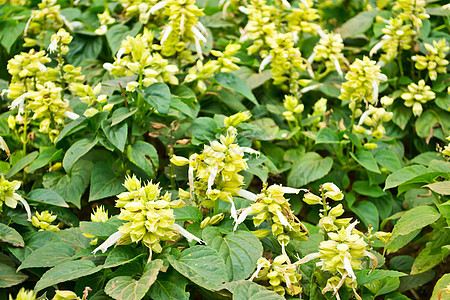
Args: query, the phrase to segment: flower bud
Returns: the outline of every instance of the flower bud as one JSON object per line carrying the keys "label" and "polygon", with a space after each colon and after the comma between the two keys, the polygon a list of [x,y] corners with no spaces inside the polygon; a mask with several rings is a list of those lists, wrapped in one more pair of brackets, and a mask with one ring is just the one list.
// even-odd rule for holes
{"label": "flower bud", "polygon": [[311,193],[306,193],[303,198],[303,201],[308,204],[310,205],[321,204],[322,204],[322,199],[318,196]]}

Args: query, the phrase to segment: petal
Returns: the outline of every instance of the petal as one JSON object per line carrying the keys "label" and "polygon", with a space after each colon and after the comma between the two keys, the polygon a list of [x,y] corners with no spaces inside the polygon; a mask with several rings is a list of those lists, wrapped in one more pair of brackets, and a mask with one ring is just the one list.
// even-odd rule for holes
{"label": "petal", "polygon": [[118,231],[107,237],[109,238],[98,247],[91,252],[94,254],[100,250],[103,252],[101,253],[105,253],[109,247],[115,244],[123,235],[123,233],[119,231]]}
{"label": "petal", "polygon": [[216,164],[212,170],[209,176],[208,181],[207,193],[210,193],[216,177],[218,172],[218,167]]}
{"label": "petal", "polygon": [[168,1],[161,1],[159,2],[152,7],[149,11],[150,14],[154,14],[154,13],[167,5]]}
{"label": "petal", "polygon": [[242,211],[238,218],[234,227],[234,231],[236,230],[238,225],[243,222],[244,222],[247,216],[251,214],[253,210],[251,206]]}
{"label": "petal", "polygon": [[356,277],[353,270],[351,266],[350,259],[349,261],[348,257],[344,257],[343,264],[344,264],[344,268],[347,272],[349,277],[353,279],[356,279]]}
{"label": "petal", "polygon": [[23,197],[19,196],[18,200],[22,203],[27,213],[27,220],[31,222],[31,212],[30,207],[26,200]]}
{"label": "petal", "polygon": [[284,226],[288,227],[292,230],[294,230],[294,228],[289,223],[286,218],[281,212],[280,210],[276,210],[276,213],[279,219],[281,224]]}
{"label": "petal", "polygon": [[179,225],[178,224],[174,224],[172,227],[172,229],[176,231],[182,235],[190,242],[191,242],[194,240],[198,242],[206,245],[206,242],[205,242],[189,232]]}
{"label": "petal", "polygon": [[269,55],[265,57],[261,63],[259,68],[259,72],[262,72],[267,65],[271,62],[273,57],[271,56],[273,55]]}
{"label": "petal", "polygon": [[252,201],[256,201],[257,197],[258,199],[257,195],[249,191],[242,189],[238,191],[237,194],[238,195],[244,198]]}
{"label": "petal", "polygon": [[77,114],[73,112],[67,110],[67,111],[64,112],[65,116],[73,120],[78,119],[80,116]]}
{"label": "petal", "polygon": [[307,189],[297,189],[289,187],[280,187],[281,192],[288,194],[298,194],[300,191],[309,192]]}

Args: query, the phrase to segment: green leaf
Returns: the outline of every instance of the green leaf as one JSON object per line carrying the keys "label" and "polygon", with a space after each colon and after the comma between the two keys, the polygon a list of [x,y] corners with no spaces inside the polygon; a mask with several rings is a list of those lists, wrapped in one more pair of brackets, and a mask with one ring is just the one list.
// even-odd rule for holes
{"label": "green leaf", "polygon": [[415,127],[417,135],[422,138],[431,138],[433,135],[432,129],[435,125],[436,123],[440,123],[440,121],[436,113],[432,110],[425,110],[425,112],[421,114],[421,116],[416,120]]}
{"label": "green leaf", "polygon": [[405,235],[400,235],[394,238],[389,239],[388,244],[387,242],[386,249],[389,254],[390,253],[396,252],[413,240],[416,236],[420,233],[421,229],[417,229]]}
{"label": "green leaf", "polygon": [[384,190],[392,188],[397,186],[417,176],[427,172],[430,170],[421,165],[412,165],[414,166],[409,166],[401,169],[391,174],[387,177],[385,186]]}
{"label": "green leaf", "polygon": [[331,157],[322,158],[318,153],[312,152],[308,152],[303,155],[296,161],[294,163],[290,172],[288,176],[287,181],[288,186],[295,187],[301,187],[311,182],[321,178],[328,174],[333,164],[333,161]]}
{"label": "green leaf", "polygon": [[394,107],[392,111],[393,112],[393,116],[392,121],[403,130],[405,130],[407,124],[412,115],[412,111],[411,108],[406,107],[403,105],[394,105]]}
{"label": "green leaf", "polygon": [[242,96],[246,98],[256,105],[259,105],[257,100],[253,94],[250,88],[246,85],[245,81],[241,80],[239,77],[232,73],[218,73],[215,77],[214,79],[223,87],[234,91]]}
{"label": "green leaf", "polygon": [[93,165],[92,161],[82,160],[78,160],[73,166],[69,173],[65,174],[58,172],[54,172],[45,174],[43,178],[43,184],[45,188],[50,189],[54,191],[60,195],[66,202],[71,203],[80,208],[81,204],[80,203],[81,197],[84,193],[89,184],[90,176]]}
{"label": "green leaf", "polygon": [[137,166],[146,172],[147,175],[151,178],[156,178],[156,173],[159,167],[159,159],[158,154],[154,146],[146,142],[142,141],[137,141],[137,142],[127,147],[127,156],[130,161]]}
{"label": "green leaf", "polygon": [[35,189],[30,192],[27,197],[28,198],[32,201],[48,204],[63,207],[69,207],[69,206],[59,194],[52,190],[46,189]]}
{"label": "green leaf", "polygon": [[371,225],[373,226],[374,230],[374,231],[378,231],[379,220],[379,216],[377,208],[372,202],[366,201],[360,201],[355,205],[351,207],[351,210],[359,217],[366,227],[367,228]]}
{"label": "green leaf", "polygon": [[76,253],[70,244],[58,241],[54,241],[43,246],[33,251],[30,255],[26,256],[22,263],[19,267],[18,270],[30,268],[38,268],[53,267],[65,261],[71,260],[72,256]]}
{"label": "green leaf", "polygon": [[372,27],[373,21],[377,13],[377,10],[373,10],[371,11],[367,11],[360,13],[354,17],[350,19],[343,24],[341,28],[340,33],[343,39],[344,39],[364,33]]}
{"label": "green leaf", "polygon": [[398,277],[388,277],[382,279],[365,284],[364,286],[368,288],[371,292],[377,296],[389,293],[395,290],[399,287],[400,283],[400,281]]}
{"label": "green leaf", "polygon": [[182,252],[178,259],[171,255],[168,256],[169,263],[180,273],[196,284],[208,290],[220,290],[222,285],[228,278],[225,263],[217,251],[210,247],[198,245],[187,249]]}
{"label": "green leaf", "polygon": [[139,300],[143,298],[151,286],[155,281],[159,272],[163,265],[163,261],[159,259],[151,261],[146,267],[144,272],[138,281],[134,279],[130,276],[119,276],[112,279],[106,284],[105,289],[106,294],[117,300]]}
{"label": "green leaf", "polygon": [[121,24],[117,24],[108,29],[106,33],[106,39],[111,50],[112,55],[115,56],[121,45],[121,42],[126,39],[127,36],[134,37],[138,34],[142,26],[142,23],[138,22],[137,22],[131,30],[125,25]]}
{"label": "green leaf", "polygon": [[119,266],[125,264],[134,260],[138,258],[139,257],[133,247],[126,245],[119,245],[112,249],[109,253],[107,257],[103,266],[103,268],[110,268]]}
{"label": "green leaf", "polygon": [[67,151],[64,157],[62,164],[67,173],[68,172],[69,172],[74,164],[75,163],[84,155],[87,153],[97,144],[98,140],[96,139],[91,140],[87,139],[83,139],[74,143]]}
{"label": "green leaf", "polygon": [[393,270],[384,270],[376,269],[371,272],[371,270],[370,270],[364,269],[366,270],[362,270],[355,272],[356,274],[358,284],[364,284],[368,283],[385,278],[392,277],[397,277],[408,276],[405,273]]}
{"label": "green leaf", "polygon": [[269,290],[265,287],[254,282],[249,281],[245,280],[239,280],[241,281],[232,282],[225,284],[226,288],[232,292],[234,300],[281,300],[285,298],[277,294],[276,292]]}
{"label": "green leaf", "polygon": [[340,143],[340,140],[338,136],[338,133],[336,132],[332,129],[328,127],[323,127],[319,132],[315,140],[316,144],[325,143]]}
{"label": "green leaf", "polygon": [[14,286],[23,282],[28,278],[28,276],[20,272],[16,272],[16,269],[8,265],[1,263],[0,264],[0,288],[7,288],[13,286]]}
{"label": "green leaf", "polygon": [[387,149],[381,149],[374,154],[374,156],[376,160],[381,166],[385,168],[391,172],[395,172],[401,168],[401,163],[398,157],[395,153],[394,151]]}
{"label": "green leaf", "polygon": [[[231,232],[224,237],[220,234],[209,241],[207,241],[208,245],[218,251],[224,260],[229,277],[228,276],[229,281],[235,281],[248,278],[255,269],[257,264],[257,260],[262,256],[263,250],[262,244],[255,235],[248,231],[238,230],[239,231]],[[208,227],[204,229],[203,234],[209,229],[215,227]]]}
{"label": "green leaf", "polygon": [[87,59],[96,59],[101,52],[103,45],[103,36],[97,36],[95,33],[95,36],[83,36],[83,38],[74,38],[70,44],[70,50],[66,55],[68,62],[75,66],[77,66]]}
{"label": "green leaf", "polygon": [[52,147],[41,147],[40,150],[39,156],[37,157],[26,171],[28,173],[33,173],[38,169],[43,167],[54,161],[58,160],[63,157],[62,156],[63,151],[62,149],[56,150],[54,146],[50,146]]}
{"label": "green leaf", "polygon": [[59,142],[67,136],[68,136],[86,127],[88,123],[87,119],[82,116],[80,116],[80,117],[67,124],[59,134],[55,141],[55,144],[59,143]]}
{"label": "green leaf", "polygon": [[162,83],[154,83],[146,88],[144,91],[137,89],[138,93],[140,93],[144,100],[153,107],[161,114],[168,114],[170,109],[171,95],[170,89],[166,84]]}
{"label": "green leaf", "polygon": [[38,156],[38,152],[36,151],[30,153],[18,161],[11,167],[6,176],[8,178],[10,178],[16,174],[27,166],[31,164],[36,158]]}
{"label": "green leaf", "polygon": [[386,191],[385,193],[380,186],[376,185],[371,186],[368,181],[355,181],[352,186],[352,189],[358,193],[359,194],[368,196],[376,198],[386,195]]}
{"label": "green leaf", "polygon": [[448,181],[443,181],[429,184],[424,186],[425,187],[427,187],[433,191],[439,194],[444,195],[450,195],[450,181],[446,180]]}
{"label": "green leaf", "polygon": [[433,207],[424,205],[425,206],[418,206],[406,212],[398,221],[394,227],[392,232],[392,236],[387,246],[389,249],[389,247],[397,237],[407,235],[413,232],[433,223],[439,219],[440,215]]}
{"label": "green leaf", "polygon": [[127,141],[128,131],[128,124],[124,122],[124,123],[113,126],[111,126],[111,121],[107,120],[104,120],[101,125],[102,128],[108,140],[121,152],[123,152],[125,148],[125,145]]}
{"label": "green leaf", "polygon": [[111,118],[111,122],[110,126],[114,126],[118,124],[135,114],[138,110],[138,107],[130,109],[126,107],[121,107],[119,108],[113,112],[113,114]]}
{"label": "green leaf", "polygon": [[151,299],[166,300],[189,300],[190,293],[185,291],[186,289],[186,285],[190,282],[186,278],[172,268],[171,268],[165,273],[161,273],[158,277],[154,284],[150,287],[149,295]]}
{"label": "green leaf", "polygon": [[10,53],[11,49],[11,48],[17,40],[23,33],[26,25],[27,24],[23,22],[19,22],[13,18],[7,20],[6,30],[2,34],[0,44],[5,48],[8,53]]}
{"label": "green leaf", "polygon": [[[446,274],[444,274],[437,282],[433,290],[432,296],[431,296],[430,300],[436,300],[440,299],[438,297],[439,292],[447,288],[447,287],[450,283],[450,273]],[[444,297],[449,295],[450,293],[445,291],[441,294],[442,296],[441,300],[448,299]]]}
{"label": "green leaf", "polygon": [[117,195],[122,192],[125,191],[125,187],[123,186],[124,178],[116,175],[108,162],[104,161],[100,161],[95,164],[92,172],[90,181],[91,181],[89,197],[89,201],[93,201],[110,197]]}
{"label": "green leaf", "polygon": [[72,261],[68,261],[61,263],[44,273],[34,288],[35,292],[38,292],[46,288],[57,284],[62,282],[69,281],[82,277],[90,275],[95,273],[102,269],[102,265],[96,267],[93,262],[89,260],[85,260],[81,259],[81,260]]}
{"label": "green leaf", "polygon": [[413,158],[409,163],[420,164],[427,166],[429,165],[431,161],[435,160],[439,160],[439,159],[443,161],[443,158],[437,152],[433,151],[429,151],[420,154]]}
{"label": "green leaf", "polygon": [[359,150],[354,155],[351,151],[350,154],[354,160],[355,158],[355,160],[362,166],[366,169],[372,172],[379,174],[381,173],[379,169],[376,161],[374,157],[369,151],[363,150]]}
{"label": "green leaf", "polygon": [[24,241],[21,235],[13,228],[6,225],[2,223],[0,223],[0,242],[4,242],[10,244],[15,247],[24,247],[25,245]]}
{"label": "green leaf", "polygon": [[201,141],[210,141],[214,140],[215,136],[215,134],[214,130],[218,127],[214,119],[207,117],[200,117],[196,119],[195,119],[192,124],[190,128],[190,133],[191,131],[192,136]]}
{"label": "green leaf", "polygon": [[99,222],[81,221],[79,227],[81,231],[85,234],[103,238],[107,238],[114,233],[118,231],[118,227],[120,227],[124,222],[116,217],[112,217],[105,222]]}
{"label": "green leaf", "polygon": [[190,206],[187,206],[176,209],[173,210],[175,217],[176,221],[192,221],[201,222],[203,218],[203,216],[201,212],[197,207]]}
{"label": "green leaf", "polygon": [[423,250],[419,254],[416,258],[413,265],[411,269],[411,275],[413,275],[425,272],[433,268],[442,262],[448,254],[448,249],[441,249],[439,246],[437,249],[435,244],[434,246],[434,242],[429,242]]}

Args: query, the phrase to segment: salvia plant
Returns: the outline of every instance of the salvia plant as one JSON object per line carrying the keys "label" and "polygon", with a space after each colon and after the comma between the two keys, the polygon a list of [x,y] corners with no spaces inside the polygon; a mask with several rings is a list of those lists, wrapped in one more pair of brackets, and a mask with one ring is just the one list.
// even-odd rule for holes
{"label": "salvia plant", "polygon": [[197,0],[0,0],[0,299],[20,300],[261,299],[335,299],[450,300],[450,86],[449,63],[450,41],[450,5],[445,0]]}

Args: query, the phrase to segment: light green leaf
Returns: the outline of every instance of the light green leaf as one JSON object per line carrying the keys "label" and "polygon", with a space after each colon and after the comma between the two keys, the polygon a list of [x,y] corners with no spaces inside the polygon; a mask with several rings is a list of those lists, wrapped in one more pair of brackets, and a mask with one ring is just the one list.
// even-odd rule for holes
{"label": "light green leaf", "polygon": [[68,261],[61,263],[44,273],[34,288],[35,292],[41,291],[41,290],[51,286],[62,282],[69,281],[82,277],[90,275],[95,273],[102,269],[102,265],[96,266],[91,260],[83,260]]}
{"label": "light green leaf", "polygon": [[116,217],[112,217],[105,222],[99,222],[81,221],[79,227],[81,231],[85,234],[103,238],[107,238],[114,233],[118,231],[118,229],[124,222]]}
{"label": "light green leaf", "polygon": [[437,113],[432,110],[425,110],[417,120],[416,119],[415,127],[417,135],[422,138],[430,138],[433,134],[431,130],[435,125],[436,123],[440,123],[440,121],[436,114]]}
{"label": "light green leaf", "polygon": [[31,164],[36,158],[38,156],[38,152],[36,151],[30,153],[18,161],[12,166],[8,172],[6,177],[9,178],[10,178],[16,174],[27,166]]}
{"label": "light green leaf", "polygon": [[339,136],[338,138],[338,133],[336,132],[332,129],[328,127],[323,127],[319,132],[315,140],[316,144],[325,143],[329,144],[330,143],[340,143]]}
{"label": "light green leaf", "polygon": [[385,168],[391,172],[395,172],[401,168],[401,163],[398,157],[395,153],[394,151],[387,149],[381,149],[374,154],[374,156],[376,160],[381,166]]}
{"label": "light green leaf", "polygon": [[103,268],[110,268],[119,266],[125,264],[134,260],[138,258],[139,257],[136,252],[136,251],[133,247],[126,245],[120,245],[115,247],[114,247],[108,255],[103,266]]}
{"label": "light green leaf", "polygon": [[107,120],[104,120],[101,125],[102,128],[108,140],[121,152],[123,152],[125,148],[125,145],[127,141],[128,131],[128,124],[126,123],[125,122],[114,126],[111,125],[111,121]]}
{"label": "light green leaf", "polygon": [[429,170],[425,167],[421,165],[412,165],[414,166],[409,166],[401,169],[391,174],[387,177],[385,186],[384,190],[392,188],[397,186],[415,177],[424,173],[429,172]]}
{"label": "light green leaf", "polygon": [[162,83],[154,83],[146,88],[145,91],[137,90],[148,104],[155,108],[160,114],[167,114],[169,113],[171,97],[171,93],[169,88],[166,84]]}
{"label": "light green leaf", "polygon": [[368,11],[362,12],[347,21],[343,24],[341,28],[340,33],[343,39],[344,39],[364,33],[372,27],[373,21],[377,13],[377,10]]}
{"label": "light green leaf", "polygon": [[439,194],[444,195],[450,195],[450,181],[446,180],[448,181],[443,181],[429,184],[424,186],[425,187],[427,187],[433,191]]}
{"label": "light green leaf", "polygon": [[203,218],[203,216],[201,212],[197,207],[191,206],[186,206],[181,208],[175,209],[173,210],[175,217],[176,221],[192,221],[201,222]]}
{"label": "light green leaf", "polygon": [[386,246],[386,249],[388,253],[392,253],[396,252],[410,242],[420,233],[421,229],[417,229],[405,235],[400,235],[394,238],[391,238],[388,242]]}
{"label": "light green leaf", "polygon": [[39,155],[33,162],[30,166],[26,171],[28,173],[33,173],[38,169],[43,167],[54,161],[59,159],[62,158],[62,154],[63,150],[61,149],[56,150],[54,146],[50,146],[52,147],[41,147]]}
{"label": "light green leaf", "polygon": [[46,189],[35,189],[30,192],[27,197],[29,200],[41,203],[49,204],[62,207],[69,207],[69,206],[59,194],[52,190]]}
{"label": "light green leaf", "polygon": [[[444,274],[437,282],[433,290],[432,296],[431,296],[430,300],[438,300],[438,295],[440,291],[447,288],[447,287],[450,283],[450,273],[446,273],[448,274]],[[450,298],[450,292],[443,291],[441,295],[443,295],[442,296],[441,300],[447,299]],[[444,297],[448,296],[447,297],[447,298]]]}
{"label": "light green leaf", "polygon": [[151,287],[149,293],[151,299],[166,300],[189,300],[190,293],[186,291],[186,285],[190,282],[185,277],[172,268],[171,268],[165,273],[161,273],[155,282]]}
{"label": "light green leaf", "polygon": [[366,169],[372,172],[379,174],[381,174],[376,161],[372,154],[368,151],[364,150],[359,150],[354,155],[351,151],[350,154],[354,160],[355,158],[355,160],[362,166]]}
{"label": "light green leaf", "polygon": [[117,195],[126,190],[124,186],[123,187],[124,178],[116,175],[111,167],[111,165],[104,161],[98,161],[95,165],[92,171],[91,177],[90,181],[91,181],[89,197],[89,201],[93,201],[110,197]]}
{"label": "light green leaf", "polygon": [[371,270],[366,269],[356,272],[356,275],[358,284],[364,284],[368,283],[385,278],[392,277],[397,277],[408,276],[405,273],[393,270],[384,270],[376,269],[371,272]]}
{"label": "light green leaf", "polygon": [[220,290],[222,285],[228,278],[225,263],[217,251],[210,247],[198,245],[187,249],[182,252],[178,259],[173,256],[169,255],[168,258],[169,263],[180,273],[196,284],[208,290]]}
{"label": "light green leaf", "polygon": [[71,203],[80,208],[81,204],[80,202],[81,198],[89,184],[90,176],[93,165],[92,161],[82,160],[78,160],[73,166],[69,173],[65,174],[60,172],[54,172],[45,174],[43,180],[43,184],[45,188],[50,189],[54,191],[60,195],[66,202]]}
{"label": "light green leaf", "polygon": [[351,209],[361,220],[367,228],[371,225],[373,226],[374,231],[378,231],[379,220],[379,216],[377,208],[372,202],[366,201],[360,201],[355,205],[351,207]]}
{"label": "light green leaf", "polygon": [[310,182],[314,181],[323,177],[329,173],[333,164],[333,161],[331,157],[322,158],[318,153],[312,152],[308,152],[303,155],[296,161],[294,163],[290,172],[288,176],[287,181],[288,186],[295,187],[300,187],[304,186]]}
{"label": "light green leaf", "polygon": [[119,276],[112,279],[106,284],[105,289],[106,294],[117,300],[139,300],[143,298],[151,286],[155,281],[159,272],[163,265],[163,260],[157,259],[152,261],[147,265],[143,274],[139,280],[135,280],[130,276]]}
{"label": "light green leaf", "polygon": [[[208,245],[218,251],[224,260],[228,272],[229,278],[228,276],[229,281],[235,281],[248,278],[255,269],[257,260],[262,256],[263,250],[262,244],[255,235],[248,231],[238,230],[239,231],[232,232],[223,237],[221,234],[210,241],[208,241]],[[214,227],[208,227],[204,229],[203,233],[209,229]]]}
{"label": "light green leaf", "polygon": [[156,173],[159,167],[159,158],[156,150],[154,146],[146,142],[142,141],[137,141],[137,142],[127,147],[127,155],[130,161],[134,164],[140,168],[145,171],[150,178],[156,178]]}
{"label": "light green leaf", "polygon": [[24,260],[18,269],[18,270],[30,268],[38,268],[53,267],[63,262],[71,259],[75,252],[71,245],[63,242],[58,241],[54,241],[43,246],[33,251],[30,255],[26,256]]}
{"label": "light green leaf", "polygon": [[65,155],[62,163],[64,168],[67,172],[69,172],[74,164],[75,163],[84,155],[90,151],[97,143],[97,139],[90,140],[88,139],[83,139],[74,143],[67,151]]}
{"label": "light green leaf", "polygon": [[26,23],[22,22],[20,22],[11,17],[6,19],[6,23],[7,23],[6,27],[3,33],[2,34],[0,43],[5,48],[8,53],[10,52],[11,48],[17,40],[23,33],[26,25]]}
{"label": "light green leaf", "polygon": [[285,298],[277,294],[276,292],[268,290],[267,288],[254,282],[249,281],[245,280],[238,281],[232,282],[225,284],[225,287],[233,293],[233,299],[236,300],[281,300]]}
{"label": "light green leaf", "polygon": [[442,262],[448,254],[449,251],[446,249],[436,248],[433,242],[429,242],[423,250],[419,254],[416,258],[413,265],[411,269],[411,275],[422,273],[431,269]]}
{"label": "light green leaf", "polygon": [[375,185],[371,186],[368,181],[355,181],[352,186],[352,189],[358,193],[359,194],[368,196],[376,198],[384,196],[386,194],[379,185]]}
{"label": "light green leaf", "polygon": [[363,286],[367,287],[375,296],[386,294],[395,290],[399,287],[400,283],[400,281],[398,277],[388,277],[379,280],[368,283]]}
{"label": "light green leaf", "polygon": [[1,263],[0,264],[0,288],[7,288],[13,286],[14,286],[23,282],[28,278],[28,276],[20,272],[16,272],[16,269],[8,265]]}
{"label": "light green leaf", "polygon": [[121,107],[119,108],[113,112],[113,114],[111,118],[111,126],[114,126],[120,123],[136,113],[138,111],[138,107],[130,109],[126,107]]}
{"label": "light green leaf", "polygon": [[24,247],[25,245],[24,241],[21,235],[13,228],[6,225],[2,223],[0,223],[0,242],[4,242],[12,245],[15,247]]}
{"label": "light green leaf", "polygon": [[55,145],[56,144],[66,137],[86,127],[87,127],[88,122],[86,118],[82,116],[80,116],[80,117],[67,124],[59,134],[55,141]]}
{"label": "light green leaf", "polygon": [[106,38],[109,46],[111,50],[112,55],[115,56],[121,45],[121,42],[126,39],[127,36],[134,37],[138,34],[142,26],[142,23],[138,22],[137,22],[131,30],[130,30],[128,26],[121,24],[117,24],[109,28],[107,32],[106,33]]}
{"label": "light green leaf", "polygon": [[214,78],[219,84],[225,88],[232,90],[248,99],[249,100],[256,105],[259,105],[257,100],[253,94],[250,88],[246,85],[245,81],[241,80],[239,77],[232,73],[219,73]]}

